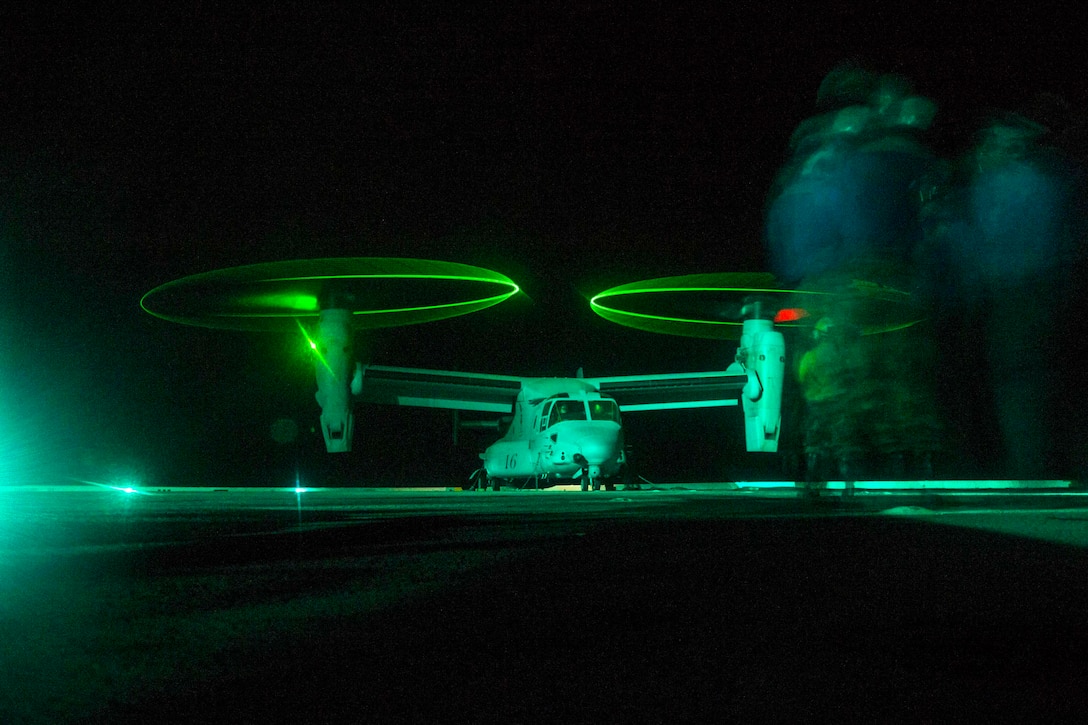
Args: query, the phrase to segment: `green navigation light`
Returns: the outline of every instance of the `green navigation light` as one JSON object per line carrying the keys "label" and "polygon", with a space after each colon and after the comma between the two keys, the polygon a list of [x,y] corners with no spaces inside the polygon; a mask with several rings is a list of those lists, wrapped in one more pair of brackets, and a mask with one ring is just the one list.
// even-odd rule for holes
{"label": "green navigation light", "polygon": [[214,328],[250,330],[283,330],[299,318],[316,318],[323,309],[350,309],[355,328],[367,329],[424,323],[478,311],[504,301],[520,291],[518,285],[501,273],[460,263],[418,259],[358,257],[284,261],[241,266],[194,275],[161,285],[144,295],[140,302],[142,309],[155,316],[179,323]]}
{"label": "green navigation light", "polygon": [[298,318],[293,318],[299,330],[307,342],[310,349],[330,374],[333,373],[332,369],[324,356],[320,351],[319,347],[309,334],[301,322]]}

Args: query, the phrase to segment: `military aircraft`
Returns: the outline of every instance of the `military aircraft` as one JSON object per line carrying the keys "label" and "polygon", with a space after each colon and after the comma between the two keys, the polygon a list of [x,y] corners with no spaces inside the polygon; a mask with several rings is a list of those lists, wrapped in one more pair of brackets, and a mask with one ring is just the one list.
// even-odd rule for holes
{"label": "military aircraft", "polygon": [[[354,435],[353,405],[358,401],[492,413],[509,419],[500,439],[483,451],[477,482],[499,489],[503,482],[580,480],[583,488],[611,487],[627,469],[621,415],[641,411],[742,405],[747,451],[775,452],[778,445],[785,354],[784,337],[756,306],[748,306],[744,323],[726,323],[730,332],[740,329],[740,343],[732,362],[721,371],[586,378],[526,378],[504,375],[366,365],[356,360],[353,341],[358,330],[414,324],[486,309],[518,293],[519,287],[500,273],[456,263],[392,258],[338,258],[261,263],[193,275],[156,287],[141,299],[141,307],[155,316],[180,323],[221,329],[301,331],[313,349],[321,429],[328,452],[350,452]],[[728,293],[760,291],[752,284],[740,285],[730,276]],[[604,316],[623,322],[622,313],[613,310]],[[691,321],[683,321],[680,334],[688,334]]]}
{"label": "military aircraft", "polygon": [[[579,480],[581,489],[610,489],[629,476],[621,415],[640,411],[735,406],[743,406],[747,451],[775,452],[778,444],[785,353],[783,339],[769,320],[747,319],[735,360],[723,371],[591,377],[541,378],[357,364],[351,390],[355,401],[482,412],[505,415],[505,432],[481,453],[482,466],[473,476],[475,487],[498,489],[505,484],[532,482],[536,486]],[[318,400],[343,399],[329,391],[318,391]],[[319,365],[318,383],[332,383]]]}

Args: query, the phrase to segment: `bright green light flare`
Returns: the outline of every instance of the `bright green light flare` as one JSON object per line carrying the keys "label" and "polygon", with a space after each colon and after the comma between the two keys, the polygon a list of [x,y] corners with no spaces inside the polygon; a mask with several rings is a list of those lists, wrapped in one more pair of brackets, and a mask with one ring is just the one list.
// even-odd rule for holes
{"label": "bright green light flare", "polygon": [[295,318],[295,322],[306,341],[308,346],[311,351],[330,374],[334,373],[333,372],[325,357],[321,352],[319,346],[316,341],[312,338],[299,319]]}
{"label": "bright green light flare", "polygon": [[[855,280],[848,290],[840,291],[794,290],[779,288],[772,274],[764,273],[707,273],[644,280],[617,286],[601,292],[591,298],[590,304],[595,313],[607,320],[648,332],[711,339],[739,339],[743,330],[743,321],[661,315],[621,308],[624,299],[632,301],[636,296],[657,295],[680,295],[698,293],[726,293],[736,295],[739,300],[750,295],[769,299],[774,308],[803,307],[810,313],[807,320],[794,323],[777,323],[777,328],[807,327],[828,310],[846,301],[853,302],[852,307],[862,307],[864,320],[861,326],[863,334],[873,334],[908,327],[922,319],[908,303],[910,298],[908,294]],[[781,304],[773,303],[779,297]]]}
{"label": "bright green light flare", "polygon": [[424,323],[475,312],[499,303],[520,292],[518,285],[501,273],[458,263],[421,259],[352,257],[285,261],[234,267],[185,277],[160,286],[145,294],[140,303],[147,313],[173,322],[211,328],[243,330],[281,330],[293,328],[299,318],[318,318],[323,296],[335,295],[338,301],[325,306],[351,308],[355,328],[367,329]]}

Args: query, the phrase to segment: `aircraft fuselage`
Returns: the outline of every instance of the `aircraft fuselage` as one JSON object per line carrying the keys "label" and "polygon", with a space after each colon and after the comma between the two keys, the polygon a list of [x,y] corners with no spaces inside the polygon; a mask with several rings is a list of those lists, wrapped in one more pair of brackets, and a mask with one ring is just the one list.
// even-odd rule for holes
{"label": "aircraft fuselage", "polygon": [[616,477],[624,464],[624,438],[617,403],[611,398],[600,394],[593,385],[574,379],[536,379],[528,382],[518,396],[510,426],[502,438],[488,448],[480,455],[489,478],[512,480],[526,478],[573,479],[585,476],[594,481]]}

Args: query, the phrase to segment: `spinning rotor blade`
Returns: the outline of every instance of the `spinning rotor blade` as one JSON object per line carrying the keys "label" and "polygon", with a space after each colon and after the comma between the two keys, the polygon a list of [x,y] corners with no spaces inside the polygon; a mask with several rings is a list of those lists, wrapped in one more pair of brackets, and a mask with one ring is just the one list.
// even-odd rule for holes
{"label": "spinning rotor blade", "polygon": [[772,320],[781,328],[808,327],[821,317],[834,314],[851,319],[866,334],[885,332],[915,324],[923,317],[914,306],[908,293],[858,280],[830,289],[782,289],[770,273],[711,273],[653,279],[614,287],[593,297],[590,304],[596,313],[608,320],[647,331],[684,336],[718,339],[740,339],[745,319],[758,318]]}
{"label": "spinning rotor blade", "polygon": [[299,318],[317,318],[322,309],[346,309],[352,313],[352,327],[362,329],[416,324],[465,314],[495,305],[520,291],[516,284],[500,273],[457,263],[399,258],[333,258],[265,263],[229,268],[186,277],[157,287],[144,296],[140,305],[152,315],[179,323],[214,328],[249,330],[290,330]]}

